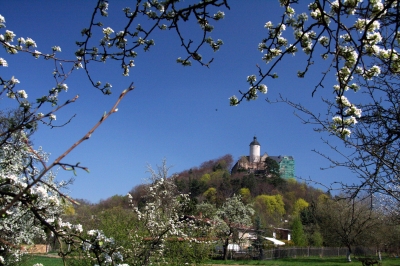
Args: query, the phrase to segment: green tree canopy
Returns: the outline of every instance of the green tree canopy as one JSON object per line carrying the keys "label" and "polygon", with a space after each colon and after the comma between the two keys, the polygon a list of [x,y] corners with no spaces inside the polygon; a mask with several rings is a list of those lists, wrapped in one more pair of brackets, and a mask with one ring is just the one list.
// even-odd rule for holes
{"label": "green tree canopy", "polygon": [[254,207],[258,213],[262,216],[265,225],[266,224],[271,223],[275,223],[281,220],[282,217],[285,213],[285,207],[282,196],[278,194],[279,195],[261,195],[257,196],[254,200]]}
{"label": "green tree canopy", "polygon": [[293,209],[293,216],[297,216],[300,215],[301,211],[305,209],[309,206],[309,203],[303,199],[301,198],[299,198],[299,200],[298,198],[294,204]]}

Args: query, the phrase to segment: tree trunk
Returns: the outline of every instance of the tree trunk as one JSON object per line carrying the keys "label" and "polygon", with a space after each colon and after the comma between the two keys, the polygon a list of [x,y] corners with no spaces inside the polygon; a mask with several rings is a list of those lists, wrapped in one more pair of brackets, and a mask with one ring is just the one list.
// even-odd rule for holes
{"label": "tree trunk", "polygon": [[228,250],[229,240],[228,236],[225,240],[224,247],[223,245],[224,256],[224,260],[227,260],[228,256]]}
{"label": "tree trunk", "polygon": [[264,259],[264,255],[262,245],[259,249],[259,260],[263,260]]}
{"label": "tree trunk", "polygon": [[352,254],[351,246],[348,246],[348,249],[346,257],[347,257],[347,261],[350,262],[351,262],[351,252]]}

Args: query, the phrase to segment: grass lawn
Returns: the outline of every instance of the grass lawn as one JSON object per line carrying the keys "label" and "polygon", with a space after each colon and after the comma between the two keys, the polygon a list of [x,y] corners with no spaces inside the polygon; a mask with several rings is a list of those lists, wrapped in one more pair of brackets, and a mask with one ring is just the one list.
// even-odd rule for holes
{"label": "grass lawn", "polygon": [[40,256],[32,255],[28,255],[24,257],[22,264],[19,265],[24,266],[31,266],[35,264],[36,263],[41,263],[45,266],[62,266],[64,265],[61,258],[54,257]]}
{"label": "grass lawn", "polygon": [[[215,260],[206,262],[213,265],[255,265],[278,266],[303,266],[307,265],[324,266],[332,266],[357,265],[361,266],[363,264],[354,258],[352,262],[347,262],[344,257],[323,258],[315,257],[308,257],[306,258],[291,258],[272,260],[256,261],[258,260],[246,261],[236,261],[230,260],[226,261],[220,260]],[[382,261],[382,266],[400,266],[400,259],[392,258],[384,258]]]}
{"label": "grass lawn", "polygon": [[[342,266],[347,265],[362,266],[361,262],[360,262],[355,259],[351,262],[347,262],[344,257],[325,258],[313,257],[309,257],[305,258],[292,258],[273,260],[269,260],[259,261],[255,260],[247,261],[236,261],[230,260],[226,261],[220,260],[210,260],[206,262],[209,265],[255,265],[278,266],[303,266],[307,265],[322,266]],[[40,256],[27,256],[21,266],[31,266],[37,263],[41,263],[45,266],[63,266],[62,260],[60,258],[56,258]],[[384,258],[382,261],[382,266],[400,266],[400,258]]]}

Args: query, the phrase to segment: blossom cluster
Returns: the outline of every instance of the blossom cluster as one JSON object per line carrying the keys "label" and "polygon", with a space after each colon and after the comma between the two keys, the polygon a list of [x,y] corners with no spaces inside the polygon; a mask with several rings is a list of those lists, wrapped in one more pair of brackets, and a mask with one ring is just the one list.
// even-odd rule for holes
{"label": "blossom cluster", "polygon": [[[0,146],[0,163],[2,166],[0,169],[0,193],[2,200],[0,204],[0,210],[7,208],[0,224],[0,234],[3,241],[0,244],[0,248],[5,251],[9,255],[1,260],[6,260],[8,264],[19,259],[25,253],[18,248],[23,244],[33,244],[33,239],[37,238],[48,239],[48,230],[51,229],[53,233],[62,234],[68,229],[76,233],[82,232],[82,226],[63,222],[61,218],[65,208],[69,203],[59,194],[59,190],[66,184],[62,182],[58,183],[54,181],[55,175],[50,172],[45,176],[38,183],[34,184],[35,180],[42,170],[36,166],[38,162],[47,160],[48,154],[39,149],[31,152],[24,140],[23,136],[21,140],[18,132],[13,136],[12,141],[8,141]],[[13,201],[15,194],[24,193],[23,200],[14,204],[9,208],[6,207]]]}
{"label": "blossom cluster", "polygon": [[392,184],[388,185],[382,188],[384,193],[379,193],[376,197],[376,207],[384,213],[389,215],[389,217],[394,218],[392,219],[398,220],[400,216],[399,202],[400,198],[400,187],[398,183],[398,181],[397,181]]}
{"label": "blossom cluster", "polygon": [[[43,170],[38,167],[48,160],[49,155],[41,149],[32,150],[25,141],[24,132],[15,132],[11,139],[0,145],[0,193],[1,199],[0,210],[6,210],[2,216],[0,227],[0,250],[5,251],[6,256],[0,256],[0,263],[8,265],[20,260],[25,251],[20,246],[34,244],[34,239],[40,239],[47,240],[52,237],[69,246],[79,247],[89,257],[93,252],[101,265],[122,265],[123,257],[121,248],[115,245],[113,239],[106,237],[100,230],[90,230],[87,234],[88,238],[84,239],[84,231],[82,225],[65,222],[62,218],[66,208],[71,206],[73,201],[60,192],[68,182],[55,182],[55,174],[51,172],[38,179]],[[22,200],[12,203],[14,196],[23,193]],[[70,251],[61,250],[62,254],[67,255]]]}
{"label": "blossom cluster", "polygon": [[224,234],[225,236],[229,236],[232,232],[232,227],[240,227],[244,226],[247,227],[252,225],[252,217],[255,211],[250,205],[245,205],[242,201],[241,195],[235,195],[230,198],[228,198],[221,208],[217,210],[216,216],[215,218],[216,226],[220,233]]}
{"label": "blossom cluster", "polygon": [[124,259],[123,252],[124,252],[122,247],[116,245],[115,240],[104,235],[104,234],[101,230],[93,229],[87,232],[87,238],[81,241],[81,249],[86,257],[90,259],[93,258],[93,254],[98,264],[99,265],[121,266],[125,266],[129,264],[123,263]]}
{"label": "blossom cluster", "polygon": [[[338,0],[334,1],[313,2],[308,5],[308,12],[297,14],[292,1],[280,1],[284,13],[283,18],[277,25],[269,21],[263,26],[267,30],[266,37],[258,46],[258,50],[263,53],[262,60],[267,64],[271,65],[267,71],[259,71],[260,80],[256,82],[254,78],[250,81],[251,87],[239,98],[235,96],[229,97],[230,105],[238,105],[243,99],[250,100],[255,100],[262,81],[268,77],[277,78],[276,74],[270,74],[278,62],[290,55],[294,55],[301,51],[308,57],[306,69],[297,73],[298,77],[303,78],[311,66],[315,64],[315,55],[318,51],[322,51],[321,58],[325,60],[334,55],[333,60],[329,67],[335,69],[336,79],[336,84],[333,84],[334,94],[341,99],[346,96],[349,90],[357,92],[361,86],[352,79],[372,80],[382,74],[382,64],[392,73],[399,73],[400,69],[399,49],[399,32],[393,29],[390,21],[394,23],[397,12],[397,4],[384,3],[380,0],[367,1],[357,0]],[[346,98],[349,104],[344,105],[340,102],[333,101],[339,115],[334,117],[331,122],[331,131],[344,138],[351,135],[351,128],[356,124],[361,112],[356,105]],[[288,28],[292,30],[293,37],[287,35]],[[323,83],[325,75],[318,86],[324,87]],[[340,18],[347,16],[345,20]]]}
{"label": "blossom cluster", "polygon": [[[209,21],[219,21],[225,17],[225,13],[219,10],[213,16],[208,10],[208,6],[219,6],[224,5],[223,0],[221,3],[215,2],[205,1],[189,7],[184,7],[185,11],[181,13],[178,7],[182,4],[155,0],[148,0],[140,3],[133,9],[125,6],[122,10],[125,16],[128,20],[128,26],[121,30],[117,30],[109,26],[104,26],[103,22],[92,22],[93,26],[100,27],[102,36],[98,44],[97,40],[92,44],[88,44],[96,32],[96,27],[90,27],[82,29],[81,33],[84,39],[83,41],[77,42],[78,48],[74,55],[83,59],[84,63],[87,59],[103,62],[110,60],[121,60],[122,76],[129,76],[131,68],[135,66],[133,59],[137,54],[137,50],[149,51],[155,44],[155,40],[151,38],[152,32],[158,29],[162,30],[171,29],[177,31],[182,45],[185,49],[188,55],[185,59],[179,58],[176,61],[184,66],[191,66],[191,59],[206,65],[208,65],[202,62],[203,58],[198,51],[201,46],[206,43],[215,51],[218,51],[223,43],[220,39],[214,41],[212,37],[207,35],[213,31],[214,27]],[[203,39],[197,47],[193,49],[192,41],[186,42],[178,26],[178,21],[182,18],[186,21],[193,15],[194,19],[204,33]],[[108,17],[108,1],[100,1],[97,7],[101,16]],[[103,93],[109,94],[110,90],[103,88]],[[144,23],[137,23],[144,17]],[[148,20],[154,22],[149,26]]]}
{"label": "blossom cluster", "polygon": [[[2,78],[3,91],[0,94],[5,93],[9,99],[16,100],[20,108],[24,113],[29,114],[35,112],[45,103],[49,103],[53,106],[58,104],[59,93],[62,91],[67,91],[68,87],[64,80],[69,76],[62,69],[61,73],[58,69],[55,69],[53,74],[57,82],[55,87],[49,90],[48,94],[43,96],[36,100],[37,104],[36,105],[30,101],[28,101],[28,92],[23,89],[16,89],[21,84],[20,80],[13,76],[8,80]],[[10,54],[17,54],[21,52],[32,54],[36,59],[41,57],[47,60],[51,59],[57,61],[69,62],[73,64],[74,69],[82,67],[81,61],[78,59],[75,61],[61,60],[56,57],[56,53],[61,52],[61,46],[55,46],[51,47],[52,52],[47,54],[36,50],[37,46],[36,42],[31,37],[18,37],[12,30],[5,30],[4,33],[0,33],[0,45]],[[51,121],[54,121],[56,116],[53,112],[50,112],[45,115],[42,113],[38,113],[38,115],[32,117],[30,124],[32,124],[41,119],[48,118],[48,123],[51,124]],[[9,67],[10,65],[4,58],[0,58],[0,66],[5,67]],[[0,29],[5,27],[5,18],[0,15]]]}

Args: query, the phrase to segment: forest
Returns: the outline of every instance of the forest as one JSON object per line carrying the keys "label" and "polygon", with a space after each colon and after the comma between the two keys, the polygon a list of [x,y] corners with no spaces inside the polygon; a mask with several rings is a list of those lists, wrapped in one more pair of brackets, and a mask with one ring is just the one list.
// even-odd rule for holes
{"label": "forest", "polygon": [[[261,237],[276,237],[284,242],[286,247],[294,246],[331,247],[345,247],[352,253],[358,249],[369,248],[390,254],[396,254],[399,247],[400,231],[398,224],[398,217],[386,211],[376,199],[367,196],[349,200],[348,195],[340,194],[335,195],[312,186],[303,181],[292,178],[283,180],[276,169],[280,166],[272,163],[267,164],[265,174],[259,175],[247,172],[231,172],[234,161],[231,155],[227,154],[219,158],[203,162],[197,167],[166,176],[168,168],[165,161],[155,172],[149,170],[154,176],[147,183],[138,185],[132,188],[127,195],[114,195],[95,204],[83,199],[75,199],[78,204],[71,205],[64,215],[64,220],[81,224],[85,228],[97,228],[116,241],[119,245],[128,246],[132,244],[129,235],[138,228],[142,228],[142,237],[149,236],[141,226],[144,226],[137,212],[148,213],[149,204],[154,202],[158,196],[162,202],[157,208],[164,209],[173,208],[165,197],[172,199],[181,195],[187,195],[185,205],[180,198],[177,214],[198,221],[218,221],[222,217],[230,230],[224,231],[215,224],[206,229],[199,225],[201,233],[186,236],[211,241],[197,255],[191,254],[193,261],[200,262],[215,252],[215,248],[220,245],[227,249],[227,244],[238,243],[246,249],[260,250],[275,247],[272,243],[267,241]],[[235,203],[236,211],[247,210],[238,216],[226,217],[220,213],[226,213],[225,205],[233,199],[239,200]],[[158,181],[165,177],[165,187],[161,190],[153,189],[154,182]],[[165,238],[168,251],[175,250],[173,257],[176,259],[176,247],[171,247],[171,236]],[[243,232],[249,232],[259,237],[251,240],[245,239]],[[290,241],[278,228],[288,229],[291,235]],[[173,214],[163,213],[162,217],[157,217],[157,223],[168,218]],[[149,196],[149,191],[161,194],[167,189],[169,195]],[[228,250],[220,256],[228,256]],[[185,254],[184,259],[191,255]]]}

